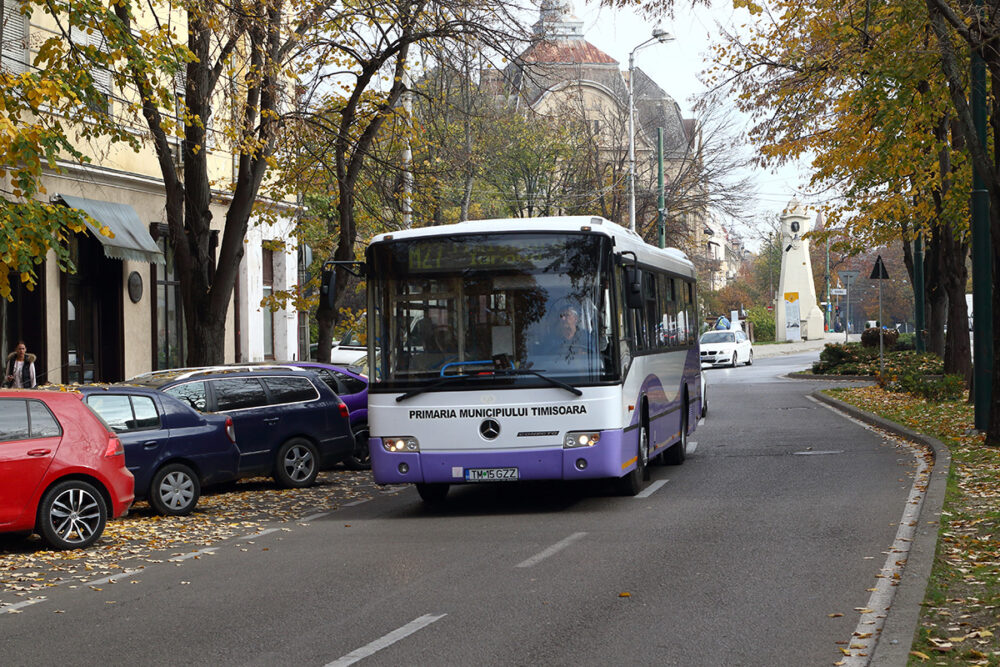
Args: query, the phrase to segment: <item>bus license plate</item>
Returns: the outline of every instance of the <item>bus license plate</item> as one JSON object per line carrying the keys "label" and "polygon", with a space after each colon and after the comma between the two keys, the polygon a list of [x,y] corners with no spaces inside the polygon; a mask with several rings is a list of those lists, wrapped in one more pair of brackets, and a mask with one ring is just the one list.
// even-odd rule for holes
{"label": "bus license plate", "polygon": [[471,482],[518,481],[518,468],[485,468],[483,469],[465,469],[465,482]]}

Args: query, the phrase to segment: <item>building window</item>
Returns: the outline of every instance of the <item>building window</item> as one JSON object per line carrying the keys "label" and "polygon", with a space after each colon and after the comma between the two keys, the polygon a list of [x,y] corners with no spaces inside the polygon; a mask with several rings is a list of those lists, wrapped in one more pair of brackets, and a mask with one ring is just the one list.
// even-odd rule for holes
{"label": "building window", "polygon": [[157,245],[167,261],[164,266],[154,266],[156,293],[156,351],[155,360],[156,370],[183,367],[185,363],[186,337],[181,301],[180,282],[176,272],[175,259],[169,239],[165,231],[157,237]]}
{"label": "building window", "polygon": [[[274,314],[268,302],[262,309],[263,350],[265,359],[274,359]],[[268,249],[262,249],[263,298],[267,301],[273,294],[273,251]]]}
{"label": "building window", "polygon": [[0,5],[2,9],[0,20],[2,30],[0,42],[0,68],[14,74],[21,74],[27,70],[28,56],[27,42],[28,30],[27,18],[21,12],[22,3],[15,0],[4,0]]}
{"label": "building window", "polygon": [[[108,116],[112,113],[112,80],[110,70],[93,65],[89,69],[96,93],[96,97],[85,101],[90,109]],[[97,52],[108,53],[108,48],[103,35],[99,30],[93,30],[89,33],[82,31],[78,28],[72,28],[69,33],[70,41],[79,47],[93,47]]]}

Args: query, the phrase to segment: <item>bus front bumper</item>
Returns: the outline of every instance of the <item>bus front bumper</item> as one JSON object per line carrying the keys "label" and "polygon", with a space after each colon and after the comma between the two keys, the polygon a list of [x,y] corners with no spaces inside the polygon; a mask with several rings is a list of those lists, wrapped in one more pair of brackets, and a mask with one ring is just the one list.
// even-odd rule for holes
{"label": "bus front bumper", "polygon": [[618,478],[635,467],[638,429],[627,431],[603,431],[599,442],[592,447],[566,448],[559,446],[517,449],[500,449],[487,451],[465,450],[433,450],[417,452],[386,452],[378,438],[369,439],[374,482],[382,484],[417,483],[467,483],[467,470],[487,470],[516,469],[516,480],[578,480],[600,478]]}

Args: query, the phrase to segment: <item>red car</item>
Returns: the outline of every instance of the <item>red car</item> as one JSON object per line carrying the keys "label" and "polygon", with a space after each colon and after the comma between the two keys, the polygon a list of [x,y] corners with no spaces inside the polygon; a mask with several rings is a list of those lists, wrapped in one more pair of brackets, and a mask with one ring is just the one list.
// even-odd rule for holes
{"label": "red car", "polygon": [[0,392],[0,532],[36,532],[54,549],[86,548],[100,537],[108,519],[124,515],[134,499],[134,478],[126,467],[123,446],[117,436],[84,403],[79,392],[4,390]]}

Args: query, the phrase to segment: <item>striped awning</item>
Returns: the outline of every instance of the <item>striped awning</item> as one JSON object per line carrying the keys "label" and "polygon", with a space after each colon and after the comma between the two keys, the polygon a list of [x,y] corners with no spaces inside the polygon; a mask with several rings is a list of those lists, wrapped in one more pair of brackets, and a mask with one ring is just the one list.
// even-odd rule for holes
{"label": "striped awning", "polygon": [[108,227],[113,234],[112,238],[105,235],[88,223],[89,229],[102,244],[107,257],[123,260],[141,261],[153,264],[165,264],[164,257],[134,208],[128,205],[102,201],[67,195],[57,195],[53,198],[69,207],[83,211],[100,224]]}

